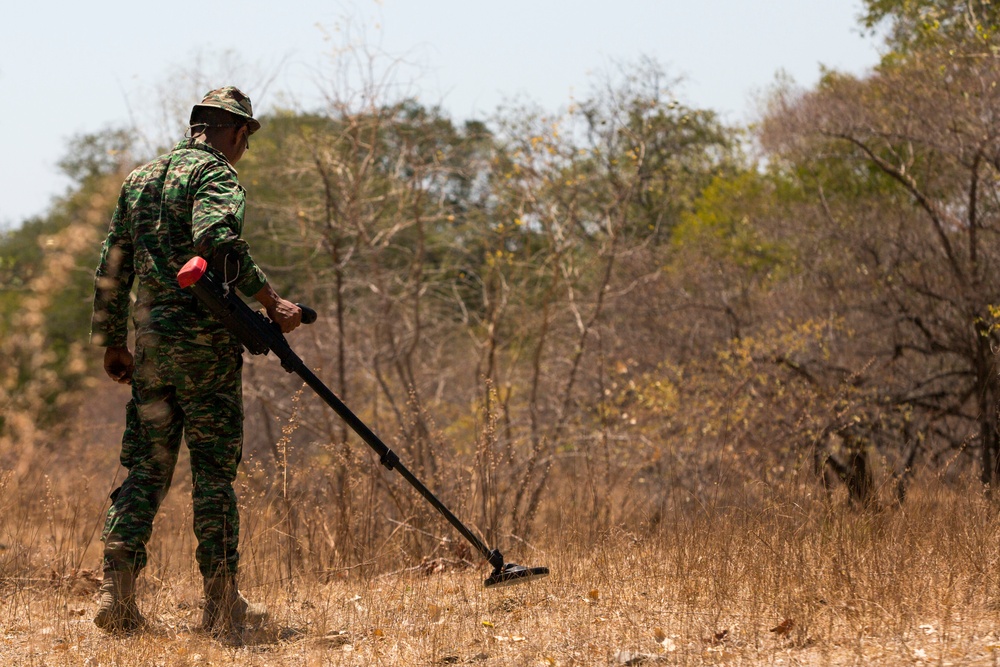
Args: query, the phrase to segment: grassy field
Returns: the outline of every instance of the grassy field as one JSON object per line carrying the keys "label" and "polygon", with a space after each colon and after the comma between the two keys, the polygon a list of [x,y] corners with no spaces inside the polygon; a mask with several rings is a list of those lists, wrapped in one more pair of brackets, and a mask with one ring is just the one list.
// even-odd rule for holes
{"label": "grassy field", "polygon": [[[350,513],[336,514],[336,499],[319,493],[326,477],[301,463],[287,480],[275,472],[272,458],[248,456],[237,484],[241,505],[241,586],[249,598],[269,604],[271,620],[245,637],[246,647],[230,649],[199,633],[201,587],[194,560],[189,469],[184,449],[172,488],[155,522],[149,565],[140,578],[139,603],[151,626],[131,638],[108,637],[93,625],[101,549],[99,534],[109,490],[122,480],[114,467],[125,388],[95,395],[76,429],[57,442],[38,438],[34,447],[6,451],[0,475],[0,666],[349,665],[997,665],[1000,661],[1000,523],[996,505],[972,478],[927,476],[914,480],[905,505],[890,503],[888,487],[880,509],[862,511],[850,506],[842,489],[830,494],[807,469],[772,484],[747,480],[738,466],[716,468],[715,481],[694,479],[687,485],[639,476],[588,506],[591,490],[556,474],[531,539],[502,532],[495,543],[512,562],[550,567],[550,577],[508,588],[483,589],[488,569],[397,475],[383,471],[364,449],[351,464]],[[451,507],[475,528],[476,502],[471,494]]]}
{"label": "grassy field", "polygon": [[837,498],[817,497],[807,490],[743,489],[745,502],[705,504],[677,502],[640,532],[617,528],[589,541],[553,520],[533,545],[517,544],[514,561],[551,567],[551,577],[517,586],[484,590],[487,565],[449,556],[447,548],[419,563],[404,557],[389,541],[373,550],[370,560],[322,570],[311,569],[308,555],[293,575],[282,575],[280,545],[288,543],[274,505],[245,500],[243,587],[249,598],[268,602],[272,617],[266,626],[247,635],[245,648],[227,648],[198,633],[200,586],[193,560],[189,500],[185,492],[172,491],[158,517],[151,550],[151,563],[140,582],[140,604],[151,628],[131,638],[109,638],[92,625],[100,544],[93,536],[103,500],[84,480],[63,489],[43,475],[33,485],[8,473],[0,489],[0,665],[394,665],[653,665],[995,665],[1000,657],[1000,582],[997,507],[976,491],[956,492],[924,480],[905,504],[867,513],[854,511]]}

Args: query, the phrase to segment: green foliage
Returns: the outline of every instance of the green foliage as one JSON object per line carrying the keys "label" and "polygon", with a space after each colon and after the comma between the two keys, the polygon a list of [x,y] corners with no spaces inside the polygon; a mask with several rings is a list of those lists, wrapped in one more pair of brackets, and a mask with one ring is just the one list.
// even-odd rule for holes
{"label": "green foliage", "polygon": [[59,168],[70,178],[81,186],[90,180],[122,172],[132,162],[133,138],[135,132],[122,128],[120,129],[109,129],[101,132],[81,134],[70,139],[65,155],[58,163]]}
{"label": "green foliage", "polygon": [[685,214],[673,234],[673,242],[681,249],[696,247],[720,263],[738,268],[750,276],[766,276],[779,269],[792,269],[795,258],[791,249],[779,240],[768,239],[765,232],[761,227],[762,217],[772,216],[779,207],[780,190],[774,178],[749,170],[730,178],[718,177],[702,192],[691,212]]}
{"label": "green foliage", "polygon": [[[24,428],[29,422],[36,428],[60,428],[65,426],[65,412],[77,399],[96,355],[86,354],[93,289],[93,270],[97,263],[100,245],[99,238],[112,214],[122,174],[97,175],[91,173],[75,191],[57,203],[46,216],[31,220],[0,238],[0,353],[0,435],[23,439],[32,437],[33,430]],[[20,425],[13,434],[5,432],[9,420]]]}
{"label": "green foliage", "polygon": [[[3,310],[3,316],[0,320],[0,332],[8,333],[13,315],[21,305],[24,295],[29,293],[31,282],[43,274],[46,254],[54,245],[53,237],[70,225],[72,214],[68,209],[26,221],[21,227],[5,232],[0,238],[0,306]],[[56,295],[59,305],[46,314],[49,329],[58,345],[63,346],[70,340],[79,339],[83,331],[81,317],[90,306],[85,302],[92,297],[93,276],[88,278],[79,273],[69,289]],[[97,252],[92,252],[87,254],[96,268]],[[86,318],[86,326],[89,327],[89,313]],[[71,203],[66,201],[65,207],[71,208]]]}
{"label": "green foliage", "polygon": [[579,109],[587,140],[582,148],[590,158],[581,167],[582,171],[594,175],[605,187],[629,185],[635,188],[628,213],[629,227],[634,233],[660,241],[669,239],[672,230],[692,207],[702,191],[718,175],[735,172],[740,165],[739,132],[722,124],[715,113],[709,110],[693,108],[674,99],[670,84],[661,68],[654,62],[644,62],[607,83],[608,92],[599,91],[581,103]]}
{"label": "green foliage", "polygon": [[887,41],[890,47],[903,54],[940,47],[963,52],[986,52],[995,56],[1000,48],[997,32],[1000,27],[1000,6],[990,0],[866,0],[862,23],[866,28],[873,30],[888,23]]}
{"label": "green foliage", "polygon": [[19,300],[19,295],[39,268],[43,251],[39,240],[43,235],[53,233],[58,230],[59,223],[41,218],[34,218],[23,223],[21,227],[0,233],[0,296],[3,300],[4,317],[0,322],[0,326],[6,327],[9,323],[9,318]]}

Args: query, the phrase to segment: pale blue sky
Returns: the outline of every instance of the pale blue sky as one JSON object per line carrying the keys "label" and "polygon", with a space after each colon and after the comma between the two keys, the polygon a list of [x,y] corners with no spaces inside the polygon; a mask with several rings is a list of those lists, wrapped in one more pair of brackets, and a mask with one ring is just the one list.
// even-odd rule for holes
{"label": "pale blue sky", "polygon": [[[334,70],[334,51],[354,41],[404,61],[396,75],[425,103],[440,103],[455,120],[489,117],[505,99],[522,98],[554,111],[587,94],[592,76],[619,61],[633,62],[646,55],[657,59],[671,74],[685,78],[678,97],[688,104],[715,109],[733,123],[752,118],[754,93],[768,86],[781,69],[805,87],[817,81],[821,65],[860,74],[877,62],[879,40],[861,35],[857,23],[861,0],[514,0],[486,3],[473,0],[357,0],[351,3],[326,0],[175,1],[160,3],[113,0],[91,2],[37,0],[5,4],[0,22],[0,229],[42,212],[69,185],[55,167],[71,135],[134,124],[143,135],[158,140],[179,135],[171,122],[203,93],[205,85],[240,84],[262,112],[275,105],[310,107],[319,99],[316,83]],[[171,89],[177,109],[161,109],[165,91]],[[199,62],[207,77],[196,81]]]}

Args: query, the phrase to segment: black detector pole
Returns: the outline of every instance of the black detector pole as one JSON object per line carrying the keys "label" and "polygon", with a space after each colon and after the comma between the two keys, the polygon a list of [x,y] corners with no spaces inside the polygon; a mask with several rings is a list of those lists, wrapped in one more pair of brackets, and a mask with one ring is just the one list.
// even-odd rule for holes
{"label": "black detector pole", "polygon": [[[504,557],[498,549],[490,549],[472,532],[416,477],[401,463],[399,457],[313,373],[290,347],[277,325],[262,314],[254,311],[233,292],[212,278],[207,271],[207,261],[195,256],[178,272],[178,282],[182,288],[189,288],[209,310],[216,317],[229,329],[252,354],[266,354],[273,351],[286,371],[297,375],[347,423],[378,456],[381,464],[389,470],[395,470],[429,502],[493,566],[493,573],[483,582],[486,587],[502,586],[526,581],[548,575],[548,567],[526,567],[504,562]],[[307,324],[316,321],[317,315],[315,311],[299,304],[303,311],[302,322]]]}

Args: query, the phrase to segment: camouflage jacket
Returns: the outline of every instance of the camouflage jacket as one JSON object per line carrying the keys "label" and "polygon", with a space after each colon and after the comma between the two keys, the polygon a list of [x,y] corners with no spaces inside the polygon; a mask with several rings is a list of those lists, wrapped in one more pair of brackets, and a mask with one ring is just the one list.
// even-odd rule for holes
{"label": "camouflage jacket", "polygon": [[130,295],[134,278],[138,276],[138,291],[133,316],[137,339],[146,334],[196,344],[209,344],[232,338],[190,292],[181,290],[176,279],[178,270],[195,254],[210,258],[218,250],[238,259],[238,275],[226,277],[247,297],[262,289],[267,279],[251,258],[247,243],[241,239],[245,206],[245,192],[238,182],[236,172],[222,153],[207,144],[183,140],[170,152],[133,171],[123,184],[95,276],[95,296],[91,335],[92,343],[105,346],[126,345]]}

